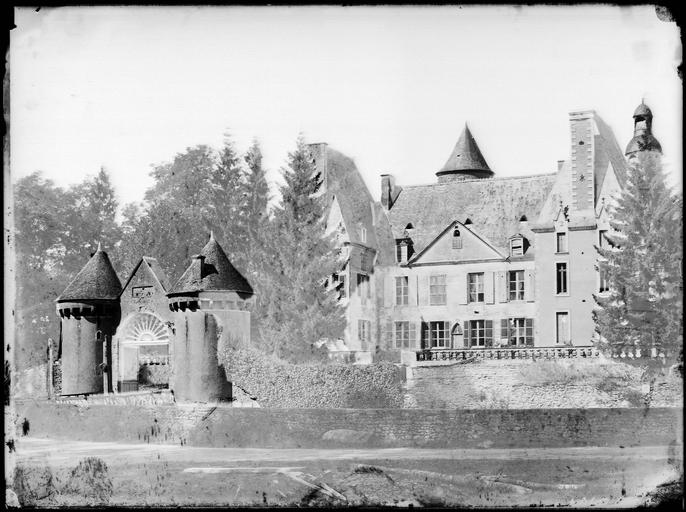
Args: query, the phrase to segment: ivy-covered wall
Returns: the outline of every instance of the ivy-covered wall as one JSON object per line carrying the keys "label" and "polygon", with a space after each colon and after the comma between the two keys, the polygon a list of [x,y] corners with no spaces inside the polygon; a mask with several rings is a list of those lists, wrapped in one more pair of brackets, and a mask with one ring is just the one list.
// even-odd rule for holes
{"label": "ivy-covered wall", "polygon": [[253,349],[235,349],[227,348],[220,355],[220,362],[225,368],[228,380],[255,399],[263,407],[296,408],[401,408],[403,403],[403,370],[391,363],[381,362],[369,365],[355,365],[335,363],[327,364],[291,364],[265,355]]}

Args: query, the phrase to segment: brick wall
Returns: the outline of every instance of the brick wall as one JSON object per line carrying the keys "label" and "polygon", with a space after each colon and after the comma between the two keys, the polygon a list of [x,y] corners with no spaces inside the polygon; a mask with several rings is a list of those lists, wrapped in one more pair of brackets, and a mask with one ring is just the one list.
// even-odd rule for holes
{"label": "brick wall", "polygon": [[[354,446],[475,448],[482,447],[665,445],[673,441],[683,442],[682,408],[622,409],[471,410],[347,409],[250,409],[202,405],[166,405],[150,406],[97,405],[83,406],[50,402],[28,401],[16,403],[18,426],[26,418],[29,422],[31,436],[70,440],[164,443],[219,447],[225,446],[275,448]],[[356,434],[342,439],[325,433],[344,430]]]}

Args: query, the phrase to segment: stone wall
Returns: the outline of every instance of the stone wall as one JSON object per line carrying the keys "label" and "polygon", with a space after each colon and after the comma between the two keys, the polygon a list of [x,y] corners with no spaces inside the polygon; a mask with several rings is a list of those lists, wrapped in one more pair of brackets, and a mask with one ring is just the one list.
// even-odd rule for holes
{"label": "stone wall", "polygon": [[543,408],[644,407],[648,403],[652,406],[683,406],[682,379],[672,371],[658,378],[652,387],[639,367],[611,360],[570,359],[553,361],[505,360],[485,360],[438,366],[417,367],[411,368],[408,376],[405,408],[477,408],[520,409]]}
{"label": "stone wall", "polygon": [[120,405],[80,405],[28,400],[15,405],[18,430],[27,420],[31,436],[67,440],[137,442],[216,447],[294,448],[299,447],[322,448],[344,446],[465,448],[592,446],[610,446],[667,445],[672,442],[683,443],[682,408],[618,409],[479,410],[335,409],[281,409],[233,408],[229,406],[173,405],[142,406]]}

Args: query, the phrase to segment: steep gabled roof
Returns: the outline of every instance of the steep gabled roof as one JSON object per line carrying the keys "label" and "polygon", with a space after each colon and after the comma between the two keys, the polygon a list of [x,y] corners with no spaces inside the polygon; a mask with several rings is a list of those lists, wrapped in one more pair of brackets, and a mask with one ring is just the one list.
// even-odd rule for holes
{"label": "steep gabled roof", "polygon": [[121,294],[122,288],[121,283],[113,268],[106,252],[102,251],[100,243],[97,250],[92,256],[80,272],[76,275],[63,292],[56,300],[58,302],[73,302],[95,300],[117,300]]}
{"label": "steep gabled roof", "polygon": [[448,232],[452,230],[456,226],[457,226],[471,233],[479,240],[490,249],[496,253],[499,257],[504,258],[506,257],[500,248],[496,247],[493,243],[463,223],[456,220],[451,222],[432,238],[430,242],[424,246],[421,250],[414,254],[408,263],[412,263],[416,262],[423,257],[436,242]]}
{"label": "steep gabled roof", "polygon": [[415,252],[420,252],[445,229],[446,219],[456,219],[463,223],[468,218],[474,223],[469,229],[489,241],[501,251],[506,250],[508,237],[520,231],[533,241],[533,235],[523,228],[519,220],[524,215],[531,220],[537,217],[555,181],[556,174],[532,175],[532,176],[454,181],[425,185],[404,187],[388,215],[394,238],[398,239],[403,238],[404,227],[411,222],[414,227],[412,236]]}
{"label": "steep gabled roof", "polygon": [[465,126],[457,142],[444,166],[437,172],[437,175],[448,174],[458,174],[462,172],[475,171],[481,171],[492,174],[493,173],[484,158],[476,142],[466,123]]}
{"label": "steep gabled roof", "polygon": [[253,294],[253,289],[244,277],[236,270],[215,238],[211,234],[210,239],[200,253],[201,259],[193,261],[171,290],[168,296],[207,291],[232,291]]}
{"label": "steep gabled roof", "polygon": [[136,274],[143,263],[145,263],[156,280],[157,280],[161,287],[165,292],[170,290],[170,284],[166,275],[166,274],[157,260],[151,257],[143,256],[131,273],[123,287],[122,292],[127,288],[130,282]]}

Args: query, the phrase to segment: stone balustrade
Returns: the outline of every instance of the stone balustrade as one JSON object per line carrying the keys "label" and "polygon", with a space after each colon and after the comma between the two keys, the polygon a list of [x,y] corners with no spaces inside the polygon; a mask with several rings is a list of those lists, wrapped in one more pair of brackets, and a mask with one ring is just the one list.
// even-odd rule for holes
{"label": "stone balustrade", "polygon": [[[548,347],[515,347],[481,348],[443,349],[427,349],[416,351],[416,361],[441,361],[477,359],[503,359],[507,360],[518,359],[528,359],[532,360],[545,359],[576,358],[594,358],[601,357],[602,353],[598,348],[591,346],[583,347],[552,346]],[[615,353],[610,357],[623,359],[646,358],[664,358],[665,354],[661,351],[654,349],[642,352],[639,348],[625,348]]]}

